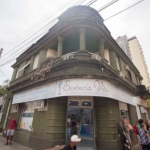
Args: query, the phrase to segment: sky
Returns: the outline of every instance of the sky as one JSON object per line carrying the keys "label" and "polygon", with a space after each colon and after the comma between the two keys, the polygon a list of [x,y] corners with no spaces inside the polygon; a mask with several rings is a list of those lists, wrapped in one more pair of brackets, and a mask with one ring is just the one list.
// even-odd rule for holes
{"label": "sky", "polygon": [[[17,53],[17,51],[14,51],[15,44],[19,44],[24,38],[28,38],[30,35],[23,36],[29,28],[34,27],[34,24],[40,22],[42,18],[46,16],[47,14],[51,14],[54,9],[59,6],[64,1],[58,0],[19,0],[1,0],[0,3],[0,48],[4,48],[2,57],[0,58],[1,62],[10,59],[11,55]],[[150,53],[149,49],[150,45],[149,39],[150,33],[149,26],[150,28],[150,20],[149,16],[150,12],[150,0],[144,0],[144,1],[135,6],[128,10],[116,16],[104,21],[104,23],[111,33],[112,37],[116,39],[120,36],[127,35],[128,38],[135,36],[137,37],[144,53],[145,58],[148,69],[150,74],[150,58],[149,60]],[[137,2],[141,0],[119,0],[119,1],[102,11],[100,13],[104,20],[109,17],[116,13]],[[5,81],[3,80],[11,79],[12,74],[13,70],[11,66],[15,61],[15,60],[5,65],[0,67],[0,85]],[[97,0],[91,7],[98,9],[113,0]],[[63,9],[61,9],[55,16],[51,16],[51,19],[58,15],[62,13]],[[44,19],[46,20],[42,22],[43,24],[48,22],[48,19]],[[19,47],[18,50],[23,47]],[[74,1],[75,2],[78,0]]]}

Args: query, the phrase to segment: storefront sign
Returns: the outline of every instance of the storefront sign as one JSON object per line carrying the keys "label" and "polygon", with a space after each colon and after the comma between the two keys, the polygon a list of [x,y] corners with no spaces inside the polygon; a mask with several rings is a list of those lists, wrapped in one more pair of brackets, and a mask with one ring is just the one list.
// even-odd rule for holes
{"label": "storefront sign", "polygon": [[91,96],[70,96],[69,95],[68,100],[82,100],[80,101],[85,100],[83,101],[88,100],[93,100],[93,97]]}
{"label": "storefront sign", "polygon": [[121,101],[125,103],[128,103],[133,105],[137,105],[136,101],[136,97],[133,96],[124,90],[117,86],[109,82],[104,80],[92,79],[65,79],[67,80],[62,80],[52,83],[45,85],[32,89],[22,92],[15,94],[13,100],[13,104],[19,103],[32,101],[50,98],[56,97],[67,96],[84,96],[82,97],[89,96],[93,96],[106,97]]}
{"label": "storefront sign", "polygon": [[136,101],[133,98],[133,96],[120,88],[114,85],[109,82],[104,80],[86,79],[69,79],[65,80],[62,80],[57,82],[56,93],[56,97],[61,96],[96,96],[112,98],[116,100],[117,100],[134,105],[136,105]]}
{"label": "storefront sign", "polygon": [[14,104],[19,103],[32,101],[37,100],[45,99],[55,97],[55,93],[56,83],[52,83],[45,85],[37,87],[38,88],[35,88],[28,90],[15,94],[13,98],[13,102],[12,103]]}

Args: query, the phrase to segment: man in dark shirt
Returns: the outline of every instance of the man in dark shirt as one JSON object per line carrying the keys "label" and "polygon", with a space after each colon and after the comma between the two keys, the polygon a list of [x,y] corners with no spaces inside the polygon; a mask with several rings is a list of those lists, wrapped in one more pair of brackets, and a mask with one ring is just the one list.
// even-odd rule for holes
{"label": "man in dark shirt", "polygon": [[64,150],[76,150],[76,147],[81,140],[82,139],[77,136],[78,135],[73,135],[71,138],[71,142],[66,145],[63,149]]}

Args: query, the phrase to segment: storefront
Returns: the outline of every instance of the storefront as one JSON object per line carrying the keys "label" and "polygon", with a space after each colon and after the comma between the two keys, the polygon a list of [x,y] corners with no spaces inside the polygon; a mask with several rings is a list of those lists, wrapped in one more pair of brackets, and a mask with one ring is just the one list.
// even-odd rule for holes
{"label": "storefront", "polygon": [[[19,122],[20,129],[23,129],[31,132],[31,136],[36,135],[39,131],[39,138],[41,133],[44,134],[45,139],[59,139],[64,137],[66,142],[69,142],[71,135],[75,134],[79,135],[83,139],[78,146],[85,147],[100,147],[107,142],[106,137],[113,143],[117,140],[119,144],[121,134],[119,130],[119,123],[122,117],[127,117],[128,119],[130,114],[128,106],[132,106],[136,109],[137,105],[136,98],[127,92],[120,88],[109,82],[104,80],[90,79],[68,79],[52,83],[41,86],[15,94],[13,99],[12,112],[13,113],[20,113]],[[46,124],[40,127],[40,121],[44,118]],[[21,104],[22,109],[18,112],[18,108]],[[38,117],[43,116],[43,118]],[[99,143],[104,143],[100,145]]]}
{"label": "storefront", "polygon": [[79,144],[79,146],[84,147],[94,147],[94,133],[93,116],[94,118],[93,109],[93,97],[79,97],[75,96],[77,97],[68,97],[68,104],[67,121],[67,141],[70,141],[70,137],[74,134],[77,134],[82,140]]}

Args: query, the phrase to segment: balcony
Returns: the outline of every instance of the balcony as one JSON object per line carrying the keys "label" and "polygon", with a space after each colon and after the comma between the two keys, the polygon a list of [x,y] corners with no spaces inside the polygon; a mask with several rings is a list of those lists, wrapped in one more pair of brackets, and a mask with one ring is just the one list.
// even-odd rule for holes
{"label": "balcony", "polygon": [[28,87],[28,86],[32,85],[32,87],[39,85],[46,84],[50,82],[52,82],[63,79],[72,78],[84,78],[103,79],[109,81],[117,85],[117,86],[127,88],[130,92],[132,91],[136,92],[136,85],[133,83],[120,76],[120,72],[109,65],[107,61],[105,59],[94,53],[89,52],[86,50],[78,50],[78,51],[70,53],[68,53],[60,57],[55,58],[52,62],[52,66],[46,70],[46,68],[41,68],[41,71],[44,70],[44,75],[42,80],[31,80],[31,78],[35,75],[37,70],[34,70],[15,80],[10,83],[10,87],[8,87],[14,91],[24,88]]}
{"label": "balcony", "polygon": [[138,85],[137,88],[139,92],[139,96],[140,96],[144,99],[150,99],[150,93],[149,89],[146,89],[145,85]]}

